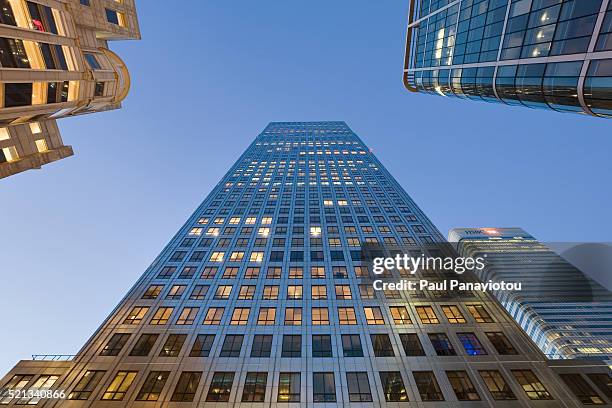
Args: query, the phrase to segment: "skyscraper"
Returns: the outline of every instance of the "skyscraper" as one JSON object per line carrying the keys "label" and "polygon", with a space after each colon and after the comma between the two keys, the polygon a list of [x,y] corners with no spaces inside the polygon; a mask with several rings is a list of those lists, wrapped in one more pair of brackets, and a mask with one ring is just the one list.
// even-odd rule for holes
{"label": "skyscraper", "polygon": [[411,0],[404,71],[404,84],[408,90],[464,99],[588,114],[607,118],[612,115],[612,2],[606,0]]}
{"label": "skyscraper", "polygon": [[396,406],[398,402],[421,406],[421,401],[432,401],[436,407],[456,407],[464,400],[483,407],[579,407],[582,402],[609,404],[609,372],[596,362],[553,366],[496,302],[482,292],[464,292],[459,298],[443,291],[374,291],[361,249],[362,244],[403,245],[426,251],[444,238],[366,146],[343,122],[270,123],[237,161],[76,356],[68,361],[22,361],[0,382],[2,389],[26,391],[26,398],[4,396],[0,404],[30,403],[27,390],[43,388],[62,393],[64,398],[37,401],[44,407],[75,406],[136,406],[139,401],[156,401],[163,406],[214,406],[219,403],[249,406],[254,403],[344,406]]}
{"label": "skyscraper", "polygon": [[528,233],[518,228],[486,228],[482,229],[453,229],[449,234],[449,241],[457,243],[459,252],[465,255],[487,257],[486,267],[477,274],[483,282],[492,281],[521,282],[523,286],[521,292],[496,292],[495,296],[522,328],[548,357],[561,359],[574,358],[595,358],[612,361],[612,294]]}
{"label": "skyscraper", "polygon": [[117,109],[129,92],[130,78],[127,68],[120,58],[108,48],[108,40],[139,39],[140,35],[134,0],[0,0],[0,179],[26,170],[39,168],[44,165],[73,155],[72,147],[64,145],[55,119],[76,115]]}

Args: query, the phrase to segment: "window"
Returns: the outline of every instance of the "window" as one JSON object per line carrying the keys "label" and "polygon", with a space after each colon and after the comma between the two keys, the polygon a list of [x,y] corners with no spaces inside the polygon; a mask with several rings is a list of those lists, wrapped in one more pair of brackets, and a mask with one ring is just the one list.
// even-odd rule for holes
{"label": "window", "polygon": [[357,323],[355,311],[353,307],[340,307],[338,308],[338,312],[339,324],[342,325],[356,325]]}
{"label": "window", "polygon": [[312,335],[312,357],[332,357],[331,335]]}
{"label": "window", "polygon": [[541,382],[531,370],[511,370],[514,376],[521,386],[527,395],[531,400],[549,400],[553,399],[552,397]]}
{"label": "window", "polygon": [[282,272],[282,268],[280,267],[269,267],[267,271],[266,279],[280,279],[281,277]]}
{"label": "window", "polygon": [[259,311],[259,317],[258,315],[257,325],[275,325],[276,308],[270,307],[262,307]]}
{"label": "window", "polygon": [[195,396],[196,391],[198,387],[202,374],[202,372],[196,372],[186,371],[181,373],[177,384],[171,397],[171,401],[176,402],[192,402]]}
{"label": "window", "polygon": [[349,402],[372,402],[372,397],[370,388],[369,384],[368,375],[366,372],[346,372],[346,378],[348,387],[349,397]]}
{"label": "window", "polygon": [[262,295],[262,299],[265,300],[277,300],[278,298],[279,291],[279,287],[275,285],[265,285],[264,288]]}
{"label": "window", "polygon": [[428,335],[433,346],[438,356],[455,356],[456,352],[453,347],[448,337],[445,333],[432,333]]}
{"label": "window", "polygon": [[415,380],[416,385],[422,400],[423,401],[443,401],[444,398],[433,372],[429,371],[415,371],[413,373]]}
{"label": "window", "polygon": [[196,285],[192,291],[192,292],[189,298],[191,300],[201,300],[205,299],[207,293],[209,288],[209,286],[205,285]]}
{"label": "window", "polygon": [[312,279],[324,279],[325,277],[325,268],[320,266],[315,266],[317,267],[311,267],[311,275]]}
{"label": "window", "polygon": [[403,402],[408,401],[407,393],[400,372],[380,372],[379,374],[382,385],[384,395],[387,402]]}
{"label": "window", "polygon": [[169,307],[160,307],[156,312],[149,323],[149,324],[154,325],[163,325],[167,324],[168,321],[174,309],[175,308]]}
{"label": "window", "polygon": [[279,379],[277,402],[300,402],[301,380],[301,373],[280,373]]}
{"label": "window", "polygon": [[17,25],[12,8],[10,0],[2,0],[0,3],[0,23],[8,25],[17,26]]}
{"label": "window", "polygon": [[177,317],[176,325],[192,325],[195,321],[195,319],[199,311],[199,307],[185,307],[182,311],[178,318]]}
{"label": "window", "polygon": [[185,334],[170,334],[167,339],[160,352],[159,357],[177,357],[179,354],[186,339],[187,335]]}
{"label": "window", "polygon": [[126,333],[115,333],[104,347],[100,353],[100,356],[117,356],[120,352],[126,343],[130,336],[130,334]]}
{"label": "window", "polygon": [[589,384],[584,379],[580,374],[559,374],[561,378],[572,392],[582,404],[589,405],[602,405],[606,403]]}
{"label": "window", "polygon": [[479,305],[467,305],[467,308],[471,315],[472,315],[476,322],[481,323],[491,323],[494,321],[493,320],[489,314],[484,307],[485,306]]}
{"label": "window", "polygon": [[296,325],[298,326],[302,324],[302,309],[300,308],[295,308],[291,307],[285,309],[285,317],[284,324],[287,325]]}
{"label": "window", "polygon": [[364,311],[366,319],[368,325],[380,325],[385,324],[385,322],[380,308],[378,307],[364,307]]}
{"label": "window", "polygon": [[[2,67],[9,68],[30,68],[31,65],[27,55],[26,49],[23,41],[18,39],[6,38],[0,37],[0,63]],[[0,13],[6,9],[6,5],[2,4]]]}
{"label": "window", "polygon": [[176,268],[174,267],[169,267],[167,266],[163,268],[157,276],[157,279],[169,279],[173,275],[176,270]]}
{"label": "window", "polygon": [[129,355],[132,356],[148,356],[157,339],[160,334],[142,334],[134,346]]}
{"label": "window", "polygon": [[31,21],[32,29],[39,31],[45,32],[49,32],[54,34],[58,34],[58,31],[53,12],[51,8],[40,4],[29,1],[27,1],[27,6],[31,17]]}
{"label": "window", "polygon": [[117,25],[122,25],[123,18],[122,14],[114,10],[106,8],[105,10],[106,14],[107,21],[110,23]]}
{"label": "window", "polygon": [[447,376],[452,387],[459,401],[477,401],[481,399],[477,392],[475,388],[466,371],[446,371]]}
{"label": "window", "polygon": [[214,299],[218,300],[222,300],[229,299],[233,286],[231,285],[219,285],[217,289],[214,296]]}
{"label": "window", "polygon": [[203,323],[205,325],[219,325],[221,324],[221,320],[223,316],[224,310],[224,308],[216,307],[212,307],[208,309],[208,310]]}
{"label": "window", "polygon": [[394,357],[395,355],[389,336],[386,334],[372,334],[371,339],[375,357]]}
{"label": "window", "polygon": [[[70,394],[69,393],[67,399],[72,400],[88,400],[96,387],[98,385],[105,373],[105,371],[93,370],[88,370],[80,379],[75,387]],[[8,386],[5,388],[9,388]]]}
{"label": "window", "polygon": [[227,334],[225,338],[220,354],[220,357],[239,357],[244,337],[244,335]]}
{"label": "window", "polygon": [[256,358],[265,358],[270,357],[271,353],[272,345],[273,335],[255,335],[253,338],[253,343],[250,356]]}
{"label": "window", "polygon": [[302,299],[302,286],[300,285],[289,285],[287,288],[287,299],[292,300],[298,300]]}
{"label": "window", "polygon": [[450,324],[461,324],[466,323],[466,320],[461,312],[457,306],[453,305],[444,305],[440,307],[448,320]]}
{"label": "window", "polygon": [[333,372],[318,373],[314,372],[313,375],[313,400],[315,403],[320,402],[336,402],[334,374]]}
{"label": "window", "polygon": [[603,373],[592,373],[587,375],[592,382],[596,385],[603,394],[612,399],[612,378],[609,374]]}
{"label": "window", "polygon": [[248,372],[245,380],[241,402],[264,402],[266,392],[267,380],[267,372]]}
{"label": "window", "polygon": [[27,106],[32,105],[32,101],[33,83],[4,83],[4,107],[8,108],[11,107]]}
{"label": "window", "polygon": [[479,371],[480,375],[486,385],[488,390],[491,394],[494,400],[516,400],[516,397],[512,391],[504,378],[500,372],[496,370],[482,370],[484,371]]}
{"label": "window", "polygon": [[412,324],[407,308],[404,306],[394,306],[390,308],[390,312],[395,324],[398,325],[403,325]]}
{"label": "window", "polygon": [[343,300],[345,300],[352,299],[351,290],[349,285],[335,285],[335,289],[336,299]]}
{"label": "window", "polygon": [[247,325],[249,317],[250,312],[250,308],[242,308],[238,307],[236,308],[235,308],[232,314],[230,325]]}
{"label": "window", "polygon": [[105,92],[105,82],[98,81],[95,83],[94,92],[94,97],[103,97]]}
{"label": "window", "polygon": [[224,279],[235,279],[237,276],[239,269],[238,267],[226,267],[222,277]]}
{"label": "window", "polygon": [[346,334],[342,336],[342,341],[343,351],[344,357],[363,357],[363,351],[360,336],[357,334]]}
{"label": "window", "polygon": [[376,297],[374,289],[372,285],[368,284],[360,284],[359,286],[359,290],[361,299],[375,299]]}
{"label": "window", "polygon": [[505,335],[501,332],[487,332],[485,334],[498,353],[501,355],[517,355],[518,353],[517,351],[510,342]]}
{"label": "window", "polygon": [[437,324],[440,322],[439,321],[432,307],[430,306],[416,306],[416,310],[419,317],[419,318],[423,324]]}
{"label": "window", "polygon": [[465,350],[468,355],[484,355],[488,354],[474,333],[457,333],[458,338],[462,344]]}
{"label": "window", "polygon": [[101,399],[104,400],[111,400],[120,401],[124,398],[127,391],[133,382],[136,377],[137,373],[136,371],[119,371],[109,385],[103,395]]}
{"label": "window", "polygon": [[[2,388],[8,390],[8,389],[17,390],[24,390],[27,385],[34,377],[33,375],[14,375],[11,380]],[[8,397],[0,398],[0,404],[4,405],[9,404],[12,398]]]}
{"label": "window", "polygon": [[290,267],[289,272],[289,279],[302,279],[303,277],[303,268],[299,267]]}
{"label": "window", "polygon": [[400,339],[406,356],[425,356],[424,350],[418,336],[416,333],[405,333],[400,335]]}
{"label": "window", "polygon": [[86,6],[90,6],[90,0],[80,0],[80,4]]}
{"label": "window", "polygon": [[281,356],[284,357],[301,357],[301,335],[283,335],[282,349]]}
{"label": "window", "polygon": [[329,316],[328,309],[325,307],[314,307],[311,309],[312,317],[312,325],[329,325]]}
{"label": "window", "polygon": [[151,371],[148,375],[144,383],[136,397],[136,401],[157,401],[169,376],[170,371]]}
{"label": "window", "polygon": [[313,285],[311,288],[311,296],[312,300],[326,300],[327,298],[327,287],[324,285]]}
{"label": "window", "polygon": [[147,288],[147,289],[144,294],[143,293],[142,299],[155,299],[158,297],[162,290],[164,286],[162,285],[152,285]]}
{"label": "window", "polygon": [[240,289],[239,296],[238,294],[238,299],[243,300],[250,300],[254,299],[254,295],[256,287],[255,286],[247,285],[242,285]]}
{"label": "window", "polygon": [[213,334],[198,334],[190,352],[189,357],[208,357],[210,353],[214,341],[215,335]]}
{"label": "window", "polygon": [[166,299],[180,299],[183,294],[185,291],[186,286],[184,285],[175,285],[170,288],[170,290],[166,296]]}
{"label": "window", "polygon": [[215,276],[218,270],[218,268],[216,267],[205,267],[202,272],[201,277],[201,279],[213,279]]}

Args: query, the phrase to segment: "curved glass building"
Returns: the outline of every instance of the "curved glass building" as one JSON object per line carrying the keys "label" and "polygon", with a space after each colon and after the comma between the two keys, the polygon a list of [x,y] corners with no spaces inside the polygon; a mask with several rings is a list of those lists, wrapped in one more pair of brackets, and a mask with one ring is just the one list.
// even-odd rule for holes
{"label": "curved glass building", "polygon": [[412,0],[410,6],[404,74],[404,84],[409,91],[429,93],[459,98],[579,113],[602,117],[612,117],[612,0]]}

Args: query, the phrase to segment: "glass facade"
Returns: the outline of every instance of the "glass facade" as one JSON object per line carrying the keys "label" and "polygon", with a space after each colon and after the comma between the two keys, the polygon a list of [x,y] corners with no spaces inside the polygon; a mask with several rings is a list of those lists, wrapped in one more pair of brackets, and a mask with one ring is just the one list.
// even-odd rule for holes
{"label": "glass facade", "polygon": [[[495,398],[513,399],[513,407],[576,407],[579,397],[569,392],[537,348],[496,302],[485,294],[469,292],[457,297],[442,291],[374,291],[362,253],[363,243],[405,244],[426,252],[432,243],[444,240],[439,232],[356,134],[343,122],[270,123],[241,156],[73,360],[65,363],[23,362],[1,380],[0,388],[30,388],[43,372],[58,375],[53,387],[66,390],[67,406],[98,406],[103,399],[119,406],[157,402],[161,406],[215,406],[219,403],[250,406],[262,402],[270,406],[355,406],[423,406],[422,401],[434,401],[436,407],[458,407],[459,401],[482,400],[481,406],[494,406]],[[607,398],[588,375],[609,375],[593,364],[586,373],[582,367],[567,367],[567,374],[579,376],[599,398]],[[46,407],[62,406],[65,401],[43,401]],[[6,397],[0,404],[14,405],[20,401]]]}
{"label": "glass facade", "polygon": [[[503,306],[549,359],[589,359],[612,360],[612,293],[586,276],[579,270],[526,232],[520,229],[489,228],[485,229],[455,229],[450,232],[448,239],[457,243],[459,252],[467,256],[487,256],[486,268],[476,274],[484,282],[519,282],[523,285],[521,291],[497,291],[493,292]],[[508,350],[507,346],[495,339],[501,348]]]}
{"label": "glass facade", "polygon": [[612,116],[612,3],[608,0],[458,0],[452,1],[412,0],[408,32],[404,80],[406,87],[411,91],[468,99],[608,117]]}

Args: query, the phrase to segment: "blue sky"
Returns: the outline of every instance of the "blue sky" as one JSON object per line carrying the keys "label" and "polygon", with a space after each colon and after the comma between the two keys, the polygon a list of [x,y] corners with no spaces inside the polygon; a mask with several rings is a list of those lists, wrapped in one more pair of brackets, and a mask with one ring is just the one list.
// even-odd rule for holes
{"label": "blue sky", "polygon": [[270,121],[343,120],[362,138],[445,235],[451,227],[494,226],[520,226],[544,241],[612,241],[611,184],[612,121],[408,93],[401,84],[407,1],[315,0],[304,2],[235,0],[227,2],[185,0],[184,7],[161,7],[157,1],[138,1],[143,41],[112,44],[112,48],[126,60],[133,77],[133,89],[122,110],[60,121],[64,141],[74,147],[77,156],[0,182],[2,270],[4,284],[0,304],[8,318],[0,335],[0,373],[4,374],[19,360],[34,354],[75,354],[181,225],[253,139]]}

